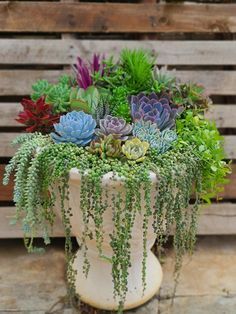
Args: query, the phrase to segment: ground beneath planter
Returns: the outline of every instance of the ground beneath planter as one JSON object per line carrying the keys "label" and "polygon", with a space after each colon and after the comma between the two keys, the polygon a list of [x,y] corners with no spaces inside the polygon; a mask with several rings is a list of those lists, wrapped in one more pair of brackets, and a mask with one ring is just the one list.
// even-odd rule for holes
{"label": "ground beneath planter", "polygon": [[[236,314],[236,236],[221,237],[202,237],[198,239],[196,250],[192,257],[185,257],[178,287],[174,299],[172,297],[174,287],[173,280],[173,249],[167,249],[163,267],[164,279],[160,293],[147,304],[138,309],[126,312],[140,314]],[[65,277],[64,245],[63,240],[56,239],[43,255],[27,254],[21,240],[0,240],[0,313],[26,313],[41,314],[45,313],[68,314],[79,312],[65,307],[64,298],[66,292]],[[82,314],[102,314],[107,312],[94,310],[84,305]]]}

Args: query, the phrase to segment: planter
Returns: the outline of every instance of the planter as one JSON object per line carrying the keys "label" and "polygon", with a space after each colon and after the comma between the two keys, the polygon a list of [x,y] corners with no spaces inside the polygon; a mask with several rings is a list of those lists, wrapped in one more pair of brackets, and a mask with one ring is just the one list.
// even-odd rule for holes
{"label": "planter", "polygon": [[[148,250],[146,264],[146,288],[143,294],[142,275],[143,245],[143,238],[142,227],[143,215],[141,213],[136,215],[136,219],[133,227],[131,245],[131,266],[129,270],[128,285],[128,291],[125,304],[123,309],[129,309],[137,307],[148,301],[156,294],[160,287],[162,279],[162,270],[158,260],[151,251],[151,249],[155,241],[155,236],[152,226],[152,216],[150,219],[148,228],[147,245]],[[106,310],[114,310],[118,308],[118,301],[113,298],[113,287],[111,263],[99,256],[95,240],[87,240],[86,242],[88,249],[87,256],[91,266],[87,278],[83,272],[83,260],[84,252],[82,248],[77,252],[73,267],[77,270],[76,281],[76,289],[82,301],[94,307]],[[115,181],[111,179],[113,173],[108,173],[102,178],[103,193],[108,193],[108,207],[105,212],[103,217],[104,235],[104,241],[102,246],[103,254],[108,257],[112,257],[112,250],[110,246],[110,239],[109,234],[113,231],[112,208],[112,204],[111,200],[112,194],[121,193],[124,197],[125,189],[121,179]],[[69,204],[72,209],[73,216],[71,220],[73,234],[77,236],[78,244],[83,231],[83,222],[82,213],[80,209],[80,196],[81,176],[76,168],[70,171],[70,178],[69,183],[70,195]],[[153,191],[156,183],[156,177],[154,173],[150,173]],[[94,226],[91,220],[89,227],[94,234]],[[141,203],[145,202],[142,199]]]}

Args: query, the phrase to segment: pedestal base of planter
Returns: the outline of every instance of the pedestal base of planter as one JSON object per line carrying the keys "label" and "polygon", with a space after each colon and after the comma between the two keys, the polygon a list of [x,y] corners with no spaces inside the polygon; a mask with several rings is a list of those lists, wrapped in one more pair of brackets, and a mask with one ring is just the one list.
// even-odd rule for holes
{"label": "pedestal base of planter", "polygon": [[[77,270],[76,281],[76,289],[82,301],[93,307],[105,310],[117,310],[118,306],[118,301],[113,299],[113,285],[111,271],[111,264],[107,261],[101,259],[93,252],[88,252],[88,259],[91,265],[87,279],[83,273],[83,252],[79,250],[76,256],[73,267]],[[146,263],[146,281],[147,285],[143,295],[142,276],[142,256],[133,259],[131,268],[129,270],[128,287],[128,291],[124,308],[125,310],[138,307],[150,300],[158,291],[160,287],[162,279],[162,269],[158,260],[153,253],[149,250]]]}

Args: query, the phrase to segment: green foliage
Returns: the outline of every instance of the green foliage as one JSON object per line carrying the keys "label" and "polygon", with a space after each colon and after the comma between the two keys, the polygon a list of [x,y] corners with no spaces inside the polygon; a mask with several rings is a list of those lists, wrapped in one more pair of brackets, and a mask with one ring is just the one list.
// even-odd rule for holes
{"label": "green foliage", "polygon": [[177,121],[177,132],[179,136],[179,146],[188,147],[192,147],[192,152],[202,161],[202,192],[201,197],[210,203],[210,198],[214,197],[219,192],[222,190],[222,185],[226,183],[225,175],[230,172],[229,168],[224,160],[225,156],[222,143],[223,139],[216,127],[214,122],[210,122],[201,115],[200,114],[196,115],[191,111],[187,111],[183,117]]}
{"label": "green foliage", "polygon": [[57,84],[52,86],[48,92],[46,96],[45,102],[49,104],[53,105],[53,112],[56,113],[64,113],[69,111],[70,107],[70,96],[71,88],[69,85],[61,83],[59,83]]}
{"label": "green foliage", "polygon": [[33,92],[31,95],[31,99],[36,102],[40,97],[44,96],[45,98],[45,103],[53,105],[53,112],[56,113],[61,113],[68,112],[70,108],[70,98],[71,86],[73,83],[73,81],[71,77],[66,75],[64,75],[59,78],[59,80],[57,84],[49,84],[49,82],[45,80],[39,80],[32,86]]}
{"label": "green foliage", "polygon": [[161,93],[171,90],[175,85],[176,83],[176,78],[168,73],[166,67],[163,67],[159,69],[157,67],[153,73],[154,82],[153,80],[152,92],[153,91],[158,94]]}
{"label": "green foliage", "polygon": [[126,74],[125,78],[125,85],[129,88],[135,90],[136,92],[140,92],[145,90],[150,87],[152,80],[152,71],[154,64],[154,60],[150,52],[139,49],[140,50],[134,50],[124,49],[121,53],[121,66]]}
{"label": "green foliage", "polygon": [[176,84],[174,88],[173,87],[172,97],[172,101],[177,105],[183,105],[185,108],[190,109],[205,109],[209,107],[212,102],[211,101],[208,97],[204,95],[204,89],[202,86],[195,84],[189,83],[186,83],[182,84]]}
{"label": "green foliage", "polygon": [[86,89],[86,90],[82,88],[73,88],[70,93],[70,106],[71,110],[81,110],[87,113],[89,113],[95,116],[97,111],[99,100],[99,93],[96,87],[92,86],[91,86]]}
{"label": "green foliage", "polygon": [[117,88],[112,89],[112,95],[110,98],[111,114],[114,116],[120,117],[126,120],[126,122],[131,122],[131,113],[130,106],[128,100],[128,96],[130,92],[126,87],[122,86],[115,87]]}
{"label": "green foliage", "polygon": [[31,95],[31,99],[35,102],[41,97],[47,95],[52,86],[47,80],[39,80],[31,86],[33,91]]}

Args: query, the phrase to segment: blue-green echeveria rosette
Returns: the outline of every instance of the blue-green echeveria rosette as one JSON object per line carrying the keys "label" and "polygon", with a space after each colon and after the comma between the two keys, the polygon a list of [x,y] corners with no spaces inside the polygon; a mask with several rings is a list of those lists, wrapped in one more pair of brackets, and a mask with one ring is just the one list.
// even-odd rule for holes
{"label": "blue-green echeveria rosette", "polygon": [[166,129],[162,131],[159,130],[156,124],[155,124],[150,121],[142,121],[142,120],[134,123],[133,130],[133,135],[143,141],[145,141],[149,143],[151,148],[155,149],[159,154],[162,154],[166,152],[173,144],[173,142],[177,140],[177,135],[175,131],[174,130]]}
{"label": "blue-green echeveria rosette", "polygon": [[86,146],[94,138],[94,134],[96,125],[96,122],[91,115],[87,114],[82,111],[72,111],[60,117],[60,123],[54,124],[54,128],[56,133],[51,133],[51,137],[54,142],[58,144],[63,143],[73,143],[79,146]]}
{"label": "blue-green echeveria rosette", "polygon": [[100,127],[99,129],[96,129],[95,133],[99,136],[103,135],[107,136],[111,134],[113,134],[113,138],[118,138],[123,141],[128,139],[128,134],[129,136],[132,130],[132,126],[128,123],[122,118],[115,117],[110,115],[108,115],[103,119],[101,119],[99,123]]}
{"label": "blue-green echeveria rosette", "polygon": [[143,93],[141,93],[136,96],[131,96],[130,100],[131,108],[131,114],[134,122],[142,120],[143,121],[149,121],[156,124],[158,128],[161,131],[168,128],[169,130],[175,126],[175,120],[178,115],[183,111],[183,107],[175,108],[170,107],[170,101],[168,95],[163,95],[159,96],[152,92],[148,97]]}

